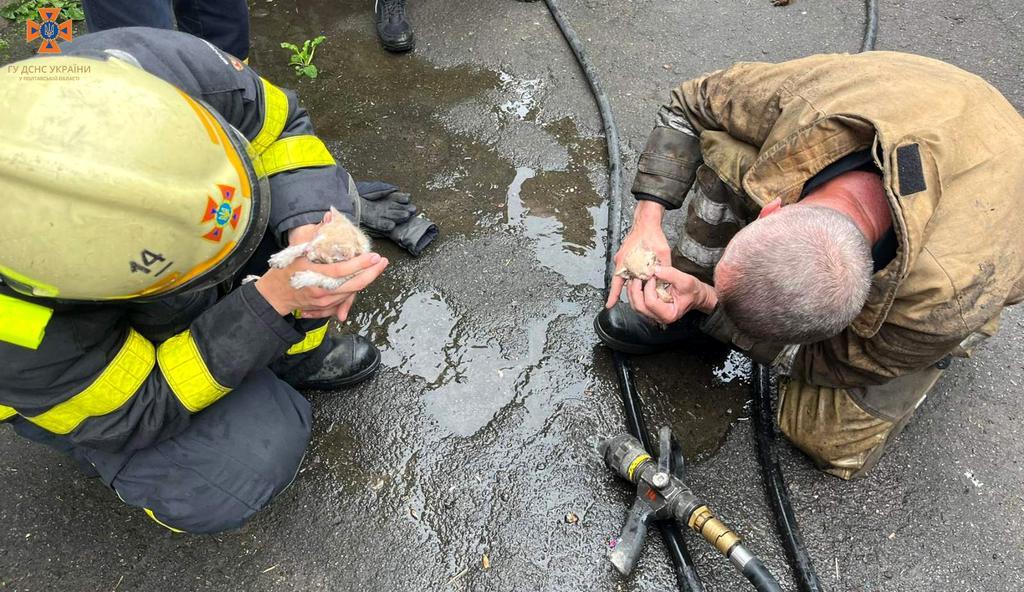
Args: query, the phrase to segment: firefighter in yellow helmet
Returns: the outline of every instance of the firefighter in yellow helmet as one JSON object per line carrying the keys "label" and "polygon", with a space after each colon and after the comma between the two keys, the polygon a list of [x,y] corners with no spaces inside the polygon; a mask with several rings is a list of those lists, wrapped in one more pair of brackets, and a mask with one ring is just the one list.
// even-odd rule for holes
{"label": "firefighter in yellow helmet", "polygon": [[[331,205],[358,221],[360,199],[349,174],[336,164],[293,95],[264,80],[237,59],[196,38],[172,31],[132,28],[87,35],[64,47],[63,56],[22,61],[0,69],[0,244],[0,417],[21,435],[64,451],[114,489],[120,498],[174,531],[215,532],[239,526],[287,487],[297,471],[310,437],[310,407],[296,389],[344,387],[370,377],[379,364],[379,352],[363,337],[326,335],[330,316],[346,317],[356,293],[378,277],[389,262],[374,253],[336,265],[316,266],[301,259],[288,268],[267,270],[267,256],[291,241],[307,241]],[[359,274],[335,292],[289,287],[292,272],[311,268],[332,277]],[[256,282],[240,284],[238,277],[260,275]]]}

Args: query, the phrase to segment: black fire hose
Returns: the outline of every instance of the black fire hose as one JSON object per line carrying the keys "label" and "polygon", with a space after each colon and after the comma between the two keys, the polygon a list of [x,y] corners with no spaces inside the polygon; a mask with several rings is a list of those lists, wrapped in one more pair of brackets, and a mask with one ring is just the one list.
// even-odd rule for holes
{"label": "black fire hose", "polygon": [[[758,458],[761,465],[766,495],[774,513],[777,529],[800,592],[823,592],[823,587],[815,572],[811,558],[805,546],[799,529],[775,446],[775,425],[772,413],[772,381],[769,369],[754,362],[751,382],[755,416],[755,438]],[[879,7],[877,0],[865,0],[866,20],[861,52],[874,50],[877,36]]]}
{"label": "black fire hose", "polygon": [[866,12],[866,19],[865,30],[861,47],[860,52],[870,51],[874,49],[877,37],[879,13],[878,0],[866,0],[865,6]]}
{"label": "black fire hose", "polygon": [[777,529],[800,592],[823,592],[823,588],[817,576],[800,532],[774,444],[775,440],[775,426],[772,414],[772,381],[770,369],[755,362],[751,379],[755,420],[755,437],[758,459],[761,466],[766,495],[774,515]]}
{"label": "black fire hose", "polygon": [[[704,588],[688,550],[681,528],[675,521],[662,521],[657,523],[667,550],[672,560],[679,588],[685,592],[704,592]],[[645,450],[656,450],[652,446],[644,419],[641,399],[635,387],[635,383],[626,356],[618,352],[613,352],[613,357],[629,432],[641,442]],[[683,467],[682,459],[677,457],[676,466]]]}
{"label": "black fire hose", "polygon": [[[609,206],[607,230],[608,253],[605,274],[606,290],[611,284],[611,280],[614,275],[614,262],[611,255],[617,251],[621,239],[622,169],[618,132],[608,98],[601,85],[596,71],[587,57],[577,34],[566,20],[553,0],[543,0],[582,70],[598,106],[605,133],[609,167]],[[673,521],[661,521],[658,526],[673,562],[679,588],[685,592],[704,592],[704,588],[698,576],[680,527]],[[625,357],[616,352],[614,359],[629,429],[632,435],[638,438],[647,450],[651,450],[649,435],[644,423],[641,402]]]}

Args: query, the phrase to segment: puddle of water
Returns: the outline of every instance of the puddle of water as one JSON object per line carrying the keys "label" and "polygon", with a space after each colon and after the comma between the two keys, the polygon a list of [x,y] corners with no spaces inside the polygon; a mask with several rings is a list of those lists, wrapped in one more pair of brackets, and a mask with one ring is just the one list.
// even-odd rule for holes
{"label": "puddle of water", "polygon": [[720,447],[733,423],[749,416],[748,391],[750,368],[744,357],[718,344],[703,340],[688,348],[640,358],[636,362],[636,379],[638,390],[647,405],[648,425],[652,430],[661,425],[669,424],[680,438],[687,457],[698,460],[710,456]]}
{"label": "puddle of water", "polygon": [[528,179],[532,179],[536,177],[536,171],[528,167],[520,167],[516,169],[516,174],[506,193],[506,206],[507,214],[506,223],[510,226],[521,226],[526,210],[522,202],[521,193],[523,185]]}
{"label": "puddle of water", "polygon": [[[577,219],[570,221],[575,228],[590,228],[586,243],[581,244],[568,241],[565,236],[566,225],[555,216],[542,216],[530,215],[531,209],[526,206],[522,197],[524,187],[527,182],[537,178],[537,172],[527,167],[519,167],[507,193],[507,226],[520,228],[531,241],[537,261],[544,267],[558,273],[571,285],[587,285],[600,289],[603,284],[602,263],[605,255],[603,222],[606,218],[605,208],[593,206],[585,208],[590,220]],[[541,186],[541,192],[550,192],[550,187]],[[561,200],[557,203],[567,203]]]}
{"label": "puddle of water", "polygon": [[509,355],[504,352],[495,338],[473,333],[456,336],[447,351],[451,365],[440,384],[428,388],[424,396],[426,410],[439,425],[447,431],[465,437],[472,435],[489,424],[502,410],[515,401],[521,401],[542,388],[532,380],[531,373],[537,370],[543,359],[548,341],[548,329],[560,316],[580,313],[578,305],[562,302],[554,304],[552,312],[541,318],[530,321],[524,329],[527,336],[527,350],[520,355]]}
{"label": "puddle of water", "polygon": [[399,316],[387,329],[387,346],[381,350],[382,363],[395,368],[404,373],[422,378],[429,384],[437,382],[448,366],[445,351],[451,339],[451,334],[456,322],[454,312],[437,292],[417,292],[410,296],[398,307]]}
{"label": "puddle of water", "polygon": [[407,375],[421,379],[425,384],[421,396],[426,413],[443,433],[466,437],[472,436],[487,425],[512,402],[526,398],[531,393],[543,389],[529,377],[542,362],[548,338],[548,327],[561,316],[579,314],[579,306],[571,303],[555,303],[550,314],[528,322],[524,330],[526,337],[525,352],[518,355],[504,351],[499,339],[486,327],[473,326],[458,317],[441,295],[434,292],[414,292],[394,308],[398,311],[396,318],[385,322],[387,338],[381,349],[382,363]]}
{"label": "puddle of water", "polygon": [[[270,3],[271,16],[254,20],[254,38],[261,47],[276,47],[281,40],[302,40],[323,32],[328,40],[318,49],[316,61],[323,75],[316,80],[297,79],[287,64],[287,51],[259,51],[257,67],[265,77],[295,89],[310,112],[317,131],[357,179],[381,179],[398,184],[413,194],[414,203],[442,229],[438,244],[455,235],[471,235],[498,230],[520,233],[532,243],[539,264],[560,274],[572,285],[600,287],[605,213],[593,180],[595,171],[604,167],[600,138],[583,139],[572,120],[537,121],[545,81],[465,66],[441,69],[415,55],[394,56],[382,50],[371,33],[351,29],[351,22],[337,18],[333,4],[322,0],[298,0],[288,6],[279,2]],[[516,175],[515,162],[531,163],[536,173],[520,191],[507,191],[508,179]],[[518,203],[528,213],[515,228],[499,229],[493,224]],[[348,11],[357,3],[344,3]]]}
{"label": "puddle of water", "polygon": [[538,96],[544,87],[544,82],[540,79],[523,79],[517,78],[511,74],[501,71],[498,76],[502,84],[502,91],[510,96],[509,98],[497,106],[499,113],[519,120],[536,119],[538,104]]}
{"label": "puddle of water", "polygon": [[738,382],[742,384],[749,384],[752,371],[752,364],[750,359],[742,353],[732,350],[721,364],[712,368],[711,372],[719,382],[725,384],[734,382]]}

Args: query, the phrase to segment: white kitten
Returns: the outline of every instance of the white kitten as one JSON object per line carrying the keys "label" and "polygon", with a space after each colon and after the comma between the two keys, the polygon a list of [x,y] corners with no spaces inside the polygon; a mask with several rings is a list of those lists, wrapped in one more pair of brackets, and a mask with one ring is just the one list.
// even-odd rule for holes
{"label": "white kitten", "polygon": [[[343,214],[332,207],[319,227],[316,236],[309,242],[290,246],[270,257],[269,265],[276,268],[285,268],[298,258],[303,256],[313,263],[327,264],[343,262],[370,251],[371,246],[369,238]],[[293,288],[318,287],[334,291],[352,277],[334,278],[312,271],[299,271],[292,275],[290,283]]]}

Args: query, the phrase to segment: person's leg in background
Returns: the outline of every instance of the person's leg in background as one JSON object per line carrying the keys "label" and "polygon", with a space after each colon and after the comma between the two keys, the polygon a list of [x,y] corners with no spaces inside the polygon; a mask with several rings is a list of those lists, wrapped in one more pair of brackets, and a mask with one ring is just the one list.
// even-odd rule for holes
{"label": "person's leg in background", "polygon": [[165,29],[174,29],[174,15],[172,11],[171,0],[82,0],[87,29],[90,33],[114,28],[134,26],[141,26]]}
{"label": "person's leg in background", "polygon": [[250,30],[248,6],[246,0],[174,0],[174,13],[177,19],[178,29],[208,41],[220,49],[242,60],[248,60],[250,48]]}
{"label": "person's leg in background", "polygon": [[78,462],[91,464],[104,482],[127,504],[140,508],[158,523],[173,530],[191,533],[215,533],[240,527],[290,485],[298,471],[310,439],[311,425],[311,406],[299,393],[268,370],[258,370],[221,400],[193,416],[186,430],[151,447],[131,452],[113,453],[54,443],[52,436],[23,418],[13,424],[19,435],[54,447],[70,455]]}
{"label": "person's leg in background", "polygon": [[378,36],[385,49],[392,52],[405,52],[414,49],[415,43],[414,34],[406,13],[406,0],[375,0],[375,17]]}
{"label": "person's leg in background", "polygon": [[89,33],[120,27],[141,26],[174,30],[176,21],[178,29],[206,40],[225,52],[244,60],[249,56],[249,20],[248,7],[245,0],[102,0],[82,0]]}

